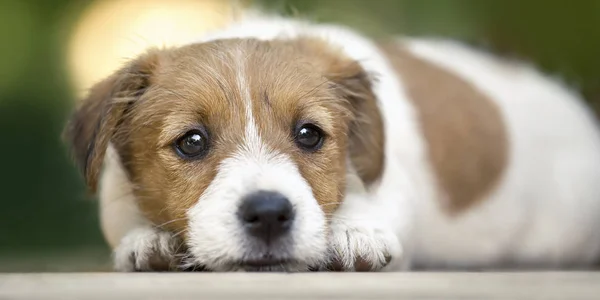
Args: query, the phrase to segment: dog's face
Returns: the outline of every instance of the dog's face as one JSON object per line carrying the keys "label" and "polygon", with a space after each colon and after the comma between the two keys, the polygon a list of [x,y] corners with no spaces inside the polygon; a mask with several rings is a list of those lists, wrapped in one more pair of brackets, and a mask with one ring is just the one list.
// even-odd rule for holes
{"label": "dog's face", "polygon": [[286,40],[264,41],[245,39],[216,41],[173,49],[152,51],[142,56],[95,87],[74,116],[67,130],[77,159],[83,168],[89,184],[94,189],[105,150],[109,143],[115,147],[132,184],[139,207],[150,221],[183,237],[192,262],[216,271],[247,269],[305,270],[323,263],[327,256],[327,219],[344,200],[346,172],[354,169],[367,184],[374,179],[383,162],[381,121],[368,77],[357,62],[348,59],[322,41],[308,38]]}

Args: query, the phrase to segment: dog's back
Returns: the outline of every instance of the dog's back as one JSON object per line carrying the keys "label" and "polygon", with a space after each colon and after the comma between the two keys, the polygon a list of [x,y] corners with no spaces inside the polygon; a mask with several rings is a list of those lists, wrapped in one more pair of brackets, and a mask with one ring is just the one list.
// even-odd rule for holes
{"label": "dog's back", "polygon": [[534,267],[587,266],[600,256],[600,185],[596,182],[600,176],[600,137],[594,117],[581,98],[558,81],[542,75],[532,67],[519,62],[504,60],[451,41],[415,39],[397,41],[395,50],[387,49],[387,55],[399,74],[404,91],[418,117],[433,180],[440,187],[430,199],[424,197],[422,201],[436,202],[418,205],[414,252],[415,264],[427,267],[500,267],[507,266]]}

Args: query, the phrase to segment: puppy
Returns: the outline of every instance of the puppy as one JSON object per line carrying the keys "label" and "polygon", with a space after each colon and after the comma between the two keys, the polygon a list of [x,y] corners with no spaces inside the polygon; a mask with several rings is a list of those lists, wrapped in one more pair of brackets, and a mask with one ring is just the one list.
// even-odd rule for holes
{"label": "puppy", "polygon": [[114,251],[115,270],[125,271],[200,269],[215,271],[301,271],[331,269],[347,271],[392,271],[424,268],[447,269],[520,267],[553,268],[589,267],[600,255],[600,138],[595,119],[577,94],[524,64],[503,60],[452,41],[428,39],[394,38],[376,42],[348,28],[277,17],[250,14],[225,28],[179,47],[149,50],[92,88],[67,125],[66,135],[91,191],[98,192],[103,233]]}

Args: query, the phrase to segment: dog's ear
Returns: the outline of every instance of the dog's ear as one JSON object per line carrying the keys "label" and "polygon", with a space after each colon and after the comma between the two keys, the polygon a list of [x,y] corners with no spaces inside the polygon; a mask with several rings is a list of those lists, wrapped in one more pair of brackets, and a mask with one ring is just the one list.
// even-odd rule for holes
{"label": "dog's ear", "polygon": [[321,68],[324,75],[333,85],[335,92],[347,101],[352,118],[349,128],[349,141],[348,150],[351,161],[358,174],[364,183],[368,185],[378,179],[382,172],[384,164],[384,126],[377,99],[372,89],[375,78],[364,70],[360,63],[348,57],[338,49],[324,40],[308,37],[301,37],[295,41],[295,49],[303,52],[316,62],[316,66]]}
{"label": "dog's ear", "polygon": [[379,178],[382,172],[385,158],[384,153],[384,126],[377,99],[372,89],[374,78],[364,71],[358,62],[354,61],[343,61],[333,67],[328,76],[330,80],[336,84],[335,89],[341,96],[348,100],[352,118],[349,128],[348,136],[349,140],[348,148],[350,159],[359,176],[366,185],[370,184]]}
{"label": "dog's ear", "polygon": [[72,156],[83,175],[92,194],[96,191],[98,178],[104,160],[104,156],[109,143],[128,112],[129,108],[146,90],[151,85],[153,76],[159,64],[160,54],[158,50],[153,50],[141,56],[91,88],[87,97],[80,104],[71,116],[63,132],[63,137],[70,148]]}

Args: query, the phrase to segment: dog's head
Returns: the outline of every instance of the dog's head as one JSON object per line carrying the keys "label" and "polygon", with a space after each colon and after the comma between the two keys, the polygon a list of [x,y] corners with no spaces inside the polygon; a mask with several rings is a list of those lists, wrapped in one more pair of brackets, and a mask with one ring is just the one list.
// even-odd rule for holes
{"label": "dog's head", "polygon": [[382,122],[371,86],[371,79],[359,64],[322,40],[302,37],[267,41],[248,39],[219,40],[175,48],[149,51],[94,87],[73,116],[66,130],[75,157],[91,189],[95,190],[108,144],[117,150],[141,210],[150,221],[182,236],[194,262],[212,270],[265,269],[303,270],[322,263],[327,253],[327,220],[342,202],[345,194],[347,172],[356,172],[366,185],[378,177],[383,165],[383,137]]}

